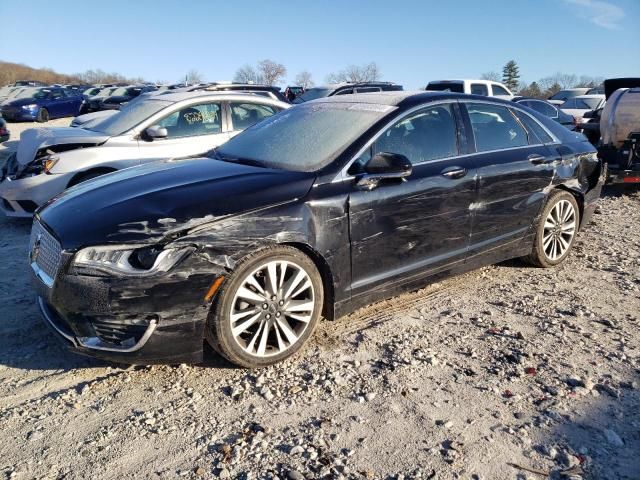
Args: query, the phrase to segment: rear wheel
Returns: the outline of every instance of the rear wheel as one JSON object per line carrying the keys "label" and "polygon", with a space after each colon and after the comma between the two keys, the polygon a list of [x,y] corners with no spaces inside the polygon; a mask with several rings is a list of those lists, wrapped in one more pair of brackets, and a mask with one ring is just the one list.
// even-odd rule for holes
{"label": "rear wheel", "polygon": [[539,221],[532,251],[526,258],[532,264],[546,268],[558,265],[566,259],[574,242],[579,226],[579,210],[577,202],[573,195],[565,191],[558,190],[550,195]]}
{"label": "rear wheel", "polygon": [[220,354],[233,363],[247,368],[264,367],[288,358],[297,352],[312,334],[319,320],[323,303],[323,287],[321,277],[313,261],[297,249],[286,246],[273,246],[258,251],[245,257],[237,266],[233,273],[225,279],[218,292],[217,299],[210,314],[207,327],[207,339]]}
{"label": "rear wheel", "polygon": [[38,112],[36,120],[40,123],[44,123],[48,122],[50,118],[48,110],[45,108],[41,108]]}

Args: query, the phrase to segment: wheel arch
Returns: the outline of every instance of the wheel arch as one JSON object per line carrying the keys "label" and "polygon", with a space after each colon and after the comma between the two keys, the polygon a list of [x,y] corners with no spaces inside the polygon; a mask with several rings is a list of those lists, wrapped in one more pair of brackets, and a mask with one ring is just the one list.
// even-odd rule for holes
{"label": "wheel arch", "polygon": [[583,225],[582,223],[583,219],[584,207],[584,195],[581,191],[571,188],[564,184],[560,184],[555,186],[555,188],[551,191],[561,190],[565,191],[571,194],[575,199],[578,205],[579,212],[580,218],[580,229]]}
{"label": "wheel arch", "polygon": [[299,250],[307,256],[313,261],[321,276],[324,289],[324,302],[322,316],[328,320],[335,320],[335,309],[334,278],[330,266],[324,257],[312,247],[306,243],[291,241],[279,243],[281,245],[290,246]]}
{"label": "wheel arch", "polygon": [[112,167],[95,167],[89,169],[78,172],[71,178],[67,185],[67,188],[74,186],[79,183],[80,183],[80,179],[87,176],[95,173],[101,175],[114,172],[119,169]]}

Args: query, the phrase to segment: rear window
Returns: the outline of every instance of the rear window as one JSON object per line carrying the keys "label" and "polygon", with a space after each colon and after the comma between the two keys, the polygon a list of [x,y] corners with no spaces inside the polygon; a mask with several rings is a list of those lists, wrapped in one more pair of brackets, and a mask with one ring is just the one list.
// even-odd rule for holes
{"label": "rear window", "polygon": [[459,93],[464,93],[464,87],[462,83],[458,82],[430,82],[426,88],[426,90],[431,91],[447,91]]}

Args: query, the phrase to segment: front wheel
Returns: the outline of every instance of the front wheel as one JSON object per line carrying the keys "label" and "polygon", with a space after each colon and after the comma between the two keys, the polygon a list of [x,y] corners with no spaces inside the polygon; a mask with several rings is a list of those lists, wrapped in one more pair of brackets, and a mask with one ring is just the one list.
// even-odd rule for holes
{"label": "front wheel", "polygon": [[40,123],[44,123],[48,122],[50,118],[49,113],[46,108],[41,108],[38,112],[36,120]]}
{"label": "front wheel", "polygon": [[544,208],[537,228],[532,252],[525,258],[531,263],[537,266],[548,268],[559,264],[566,259],[574,242],[579,226],[579,210],[577,202],[573,195],[565,191],[559,190],[551,194]]}
{"label": "front wheel", "polygon": [[207,326],[207,340],[220,354],[233,363],[247,368],[266,367],[294,355],[310,337],[320,318],[323,302],[323,286],[321,277],[313,261],[299,250],[288,246],[274,246],[259,250],[240,261],[232,274],[225,279],[217,294],[217,298],[210,314]]}

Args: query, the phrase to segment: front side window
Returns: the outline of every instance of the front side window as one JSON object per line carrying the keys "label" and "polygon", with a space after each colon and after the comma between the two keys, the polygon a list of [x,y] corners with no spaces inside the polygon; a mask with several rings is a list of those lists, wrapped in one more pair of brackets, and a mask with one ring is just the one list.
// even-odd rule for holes
{"label": "front side window", "polygon": [[386,131],[376,140],[374,147],[375,154],[383,152],[401,154],[405,156],[414,164],[432,160],[458,155],[456,122],[450,105],[444,104],[427,107],[401,120]]}
{"label": "front side window", "polygon": [[477,152],[497,150],[524,146],[528,145],[528,139],[526,131],[522,127],[508,108],[498,105],[474,103],[466,104],[474,134]]}
{"label": "front side window", "polygon": [[505,89],[499,85],[492,85],[493,94],[497,96],[499,95],[504,96],[511,96],[509,92]]}
{"label": "front side window", "polygon": [[221,107],[219,103],[205,103],[207,104],[194,105],[183,108],[165,117],[156,124],[167,129],[167,138],[173,138],[188,137],[204,135],[216,134],[221,132]]}
{"label": "front side window", "polygon": [[345,90],[341,90],[334,94],[337,95],[342,95],[351,94],[353,93],[353,89],[343,89]]}
{"label": "front side window", "polygon": [[486,96],[488,96],[488,89],[486,85],[482,84],[471,84],[470,90],[471,94]]}
{"label": "front side window", "polygon": [[230,106],[233,128],[234,131],[241,131],[275,114],[278,110],[274,107],[268,105],[253,103],[230,102],[229,106]]}

